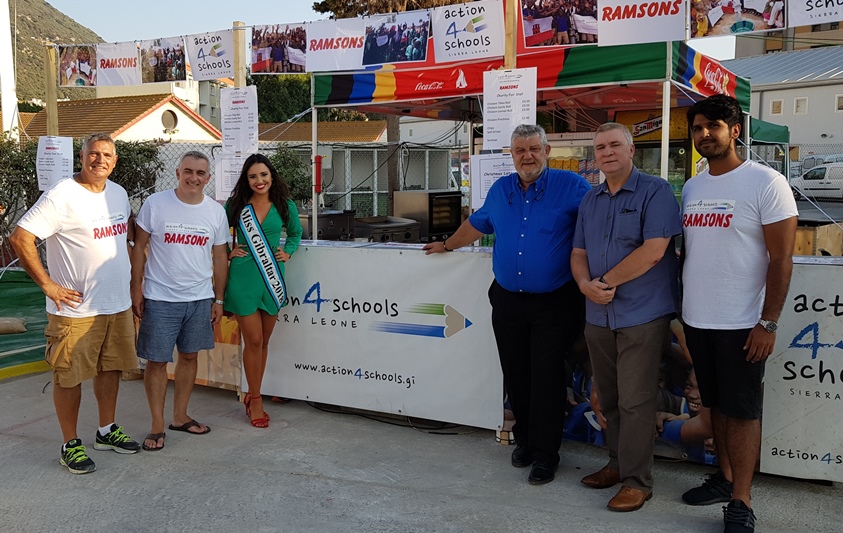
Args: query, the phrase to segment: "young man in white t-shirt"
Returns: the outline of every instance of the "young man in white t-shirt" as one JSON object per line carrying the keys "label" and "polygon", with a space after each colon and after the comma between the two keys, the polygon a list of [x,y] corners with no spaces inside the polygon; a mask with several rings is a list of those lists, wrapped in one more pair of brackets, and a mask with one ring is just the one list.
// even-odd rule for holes
{"label": "young man in white t-shirt", "polygon": [[751,483],[760,448],[760,424],[764,364],[774,347],[778,320],[789,288],[798,212],[788,184],[783,176],[765,165],[743,159],[736,153],[736,139],[740,136],[742,111],[736,99],[723,95],[715,95],[699,102],[688,110],[688,120],[695,148],[708,160],[708,170],[689,180],[683,188],[683,224],[685,240],[685,257],[682,277],[684,293],[682,310],[687,344],[691,354],[703,404],[712,409],[713,432],[720,469],[700,486],[683,493],[683,500],[692,506],[729,502],[724,509],[725,533],[754,532],[755,519],[750,500]]}
{"label": "young man in white t-shirt", "polygon": [[132,264],[131,294],[133,312],[142,319],[138,339],[138,356],[148,361],[144,375],[145,386],[152,419],[151,430],[143,442],[144,451],[157,451],[164,447],[164,408],[168,378],[167,363],[172,362],[174,347],[179,353],[174,372],[175,385],[173,419],[168,429],[195,434],[207,434],[209,427],[192,419],[186,412],[197,372],[197,351],[214,347],[213,325],[219,323],[223,313],[223,300],[228,272],[228,224],[224,209],[219,203],[204,195],[203,190],[211,177],[209,160],[202,152],[191,151],[183,154],[176,172],[178,188],[153,194],[144,203],[137,216]]}
{"label": "young man in white t-shirt", "polygon": [[[62,447],[60,461],[72,474],[92,473],[96,468],[77,435],[77,423],[81,397],[81,382],[92,378],[98,406],[100,429],[96,432],[94,448],[98,450],[113,450],[119,453],[136,453],[141,446],[128,437],[114,421],[121,371],[137,368],[134,340],[135,332],[129,292],[130,263],[127,248],[127,236],[131,230],[131,212],[127,194],[122,187],[108,179],[117,161],[114,142],[108,134],[100,133],[86,138],[81,151],[81,172],[50,187],[21,219],[10,239],[24,269],[45,293],[48,317],[46,359],[53,369],[53,400],[65,443]],[[35,237],[46,240],[48,273],[42,265],[36,247]]]}

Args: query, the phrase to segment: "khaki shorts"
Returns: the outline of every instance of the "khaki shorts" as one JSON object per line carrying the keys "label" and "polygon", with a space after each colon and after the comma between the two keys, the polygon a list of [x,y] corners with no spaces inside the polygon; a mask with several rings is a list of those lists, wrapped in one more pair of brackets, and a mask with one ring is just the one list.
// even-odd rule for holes
{"label": "khaki shorts", "polygon": [[53,383],[64,388],[72,388],[104,371],[118,371],[137,369],[137,360],[135,346],[135,324],[131,308],[119,313],[80,318],[74,318],[48,314],[48,322],[45,332],[47,343],[45,357],[46,361],[53,369]]}

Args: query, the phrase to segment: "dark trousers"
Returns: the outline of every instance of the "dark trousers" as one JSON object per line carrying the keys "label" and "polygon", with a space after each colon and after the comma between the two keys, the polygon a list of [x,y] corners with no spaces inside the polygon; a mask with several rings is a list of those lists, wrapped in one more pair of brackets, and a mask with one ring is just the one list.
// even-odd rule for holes
{"label": "dark trousers", "polygon": [[559,449],[562,438],[566,396],[566,385],[564,375],[564,356],[583,329],[584,300],[575,282],[569,282],[551,293],[516,293],[505,290],[495,280],[489,290],[489,296],[492,307],[492,323],[496,339],[505,385],[516,422],[513,428],[516,444],[530,448],[534,459],[555,466],[559,461]]}
{"label": "dark trousers", "polygon": [[624,485],[648,492],[652,490],[653,482],[652,473],[657,402],[659,362],[668,342],[670,317],[664,317],[644,324],[614,330],[589,324],[585,325],[585,335],[592,364],[593,380],[597,387],[600,406],[607,422],[606,440],[610,456],[608,466],[619,472]]}

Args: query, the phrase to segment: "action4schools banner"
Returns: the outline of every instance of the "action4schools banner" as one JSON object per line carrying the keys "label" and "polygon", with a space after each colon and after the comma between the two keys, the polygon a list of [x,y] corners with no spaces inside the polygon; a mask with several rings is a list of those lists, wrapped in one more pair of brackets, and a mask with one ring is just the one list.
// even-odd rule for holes
{"label": "action4schools banner", "polygon": [[825,23],[837,22],[843,20],[843,3],[839,0],[788,0],[787,4],[788,24],[789,27],[815,25]]}
{"label": "action4schools banner", "polygon": [[499,57],[504,56],[505,44],[505,37],[502,0],[483,0],[432,9],[434,53],[437,63]]}
{"label": "action4schools banner", "polygon": [[234,45],[233,30],[223,30],[225,31],[203,33],[185,36],[185,40],[187,47],[188,59],[191,69],[193,79],[197,81],[210,80],[221,78],[233,78],[234,74],[233,57]]}

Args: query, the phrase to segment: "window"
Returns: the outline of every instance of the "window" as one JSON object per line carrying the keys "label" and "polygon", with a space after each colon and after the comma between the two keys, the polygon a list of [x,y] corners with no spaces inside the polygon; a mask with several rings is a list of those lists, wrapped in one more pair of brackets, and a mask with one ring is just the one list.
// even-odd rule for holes
{"label": "window", "polygon": [[783,115],[783,99],[777,99],[775,100],[771,100],[770,105],[770,115]]}
{"label": "window", "polygon": [[217,108],[213,107],[211,107],[210,114],[211,117],[216,117],[217,115]]}
{"label": "window", "polygon": [[810,170],[804,174],[803,179],[806,180],[822,180],[825,176],[827,170],[824,166],[820,168],[815,168]]}
{"label": "window", "polygon": [[793,115],[808,115],[808,97],[799,97],[794,99],[794,106]]}
{"label": "window", "polygon": [[835,106],[835,111],[838,112],[843,112],[843,94],[839,94],[835,96],[836,103]]}

